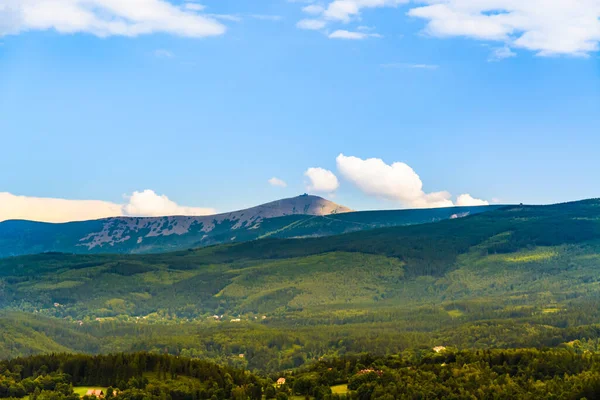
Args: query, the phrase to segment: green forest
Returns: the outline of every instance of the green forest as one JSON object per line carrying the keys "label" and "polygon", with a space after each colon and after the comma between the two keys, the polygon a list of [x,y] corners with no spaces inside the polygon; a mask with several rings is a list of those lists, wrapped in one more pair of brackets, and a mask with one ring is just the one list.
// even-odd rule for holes
{"label": "green forest", "polygon": [[[115,389],[118,397],[179,399],[170,388],[189,385],[190,398],[262,398],[268,396],[311,398],[525,398],[588,399],[600,397],[597,365],[600,340],[600,199],[548,206],[510,206],[467,217],[426,224],[377,229],[320,238],[290,239],[273,238],[159,254],[130,255],[49,253],[0,259],[0,353],[5,385],[4,397],[40,396],[73,396],[72,388],[92,386]],[[144,358],[119,378],[102,372],[74,374],[64,366],[72,359],[90,366],[109,355]],[[168,359],[207,363],[234,380],[227,385],[183,369],[167,370]],[[64,386],[48,390],[21,382],[47,376]],[[278,386],[274,382],[284,375],[287,384]]]}
{"label": "green forest", "polygon": [[[257,374],[196,359],[144,353],[116,354],[97,356],[58,354],[29,357],[0,362],[0,398],[43,400],[94,400],[98,398],[110,398],[126,400],[272,399],[313,398],[317,400],[364,399],[592,399],[600,397],[600,355],[572,350],[499,350],[461,351],[445,348],[434,350],[416,350],[382,357],[364,356],[322,359],[308,367],[276,374]],[[96,395],[79,395],[80,389],[97,388],[103,392]]]}

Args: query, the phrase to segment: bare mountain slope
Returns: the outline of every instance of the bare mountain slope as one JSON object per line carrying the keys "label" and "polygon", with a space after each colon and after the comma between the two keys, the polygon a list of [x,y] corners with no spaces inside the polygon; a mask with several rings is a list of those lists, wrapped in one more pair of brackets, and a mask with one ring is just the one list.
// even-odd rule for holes
{"label": "bare mountain slope", "polygon": [[47,252],[85,253],[153,253],[186,249],[226,243],[249,241],[268,237],[281,238],[320,237],[384,227],[428,223],[480,213],[497,207],[462,207],[422,210],[400,210],[356,212],[317,196],[302,195],[297,197],[279,200],[244,210],[209,216],[181,216],[144,218],[134,217],[120,217],[88,221],[54,224],[29,221],[7,221],[0,223],[0,257],[14,256]]}
{"label": "bare mountain slope", "polygon": [[258,224],[265,219],[293,215],[306,215],[319,216],[343,213],[353,210],[317,196],[304,195],[296,197],[279,200],[243,210],[208,216],[182,216],[141,218],[123,217],[106,219],[100,232],[93,232],[81,239],[80,244],[90,250],[98,246],[108,245],[113,246],[118,243],[131,240],[133,234],[145,232],[144,236],[138,236],[136,244],[142,244],[145,238],[175,235],[184,235],[194,230],[208,234],[226,222],[232,225],[228,228],[235,231],[241,228],[256,229]]}

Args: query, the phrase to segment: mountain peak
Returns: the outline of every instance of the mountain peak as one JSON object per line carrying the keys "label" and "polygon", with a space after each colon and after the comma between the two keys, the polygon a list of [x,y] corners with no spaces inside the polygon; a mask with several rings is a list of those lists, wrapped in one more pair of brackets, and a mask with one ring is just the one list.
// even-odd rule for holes
{"label": "mountain peak", "polygon": [[282,199],[278,200],[258,206],[249,210],[260,210],[265,213],[262,217],[269,217],[282,216],[296,214],[314,215],[319,216],[352,212],[353,210],[347,207],[339,205],[331,201],[318,196],[312,195],[305,194],[295,197]]}
{"label": "mountain peak", "polygon": [[161,217],[120,217],[103,220],[103,224],[100,230],[96,230],[79,239],[78,246],[85,246],[90,250],[107,246],[113,247],[118,244],[136,240],[136,246],[144,246],[160,237],[193,235],[200,234],[200,238],[195,244],[212,244],[210,236],[221,235],[228,237],[230,241],[238,238],[236,231],[248,229],[258,229],[263,221],[272,218],[296,215],[302,215],[321,216],[349,212],[353,210],[317,196],[303,195],[296,197],[278,200],[246,209],[232,212],[208,216],[183,216]]}

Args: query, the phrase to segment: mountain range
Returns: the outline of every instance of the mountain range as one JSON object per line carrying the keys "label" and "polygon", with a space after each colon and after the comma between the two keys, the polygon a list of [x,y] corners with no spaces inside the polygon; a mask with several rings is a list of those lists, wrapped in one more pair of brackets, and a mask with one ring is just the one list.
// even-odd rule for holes
{"label": "mountain range", "polygon": [[40,253],[53,251],[80,254],[115,253],[154,253],[200,247],[218,244],[241,242],[269,237],[282,238],[319,237],[384,227],[417,224],[467,216],[495,209],[499,206],[459,207],[436,209],[376,211],[357,212],[317,196],[303,195],[268,203],[244,210],[208,216],[130,217],[119,217],[96,220],[55,224],[20,220],[5,221],[0,223],[0,257]]}
{"label": "mountain range", "polygon": [[[422,210],[398,212],[409,225],[374,228],[337,235],[288,239],[271,236],[258,240],[201,247],[157,254],[69,254],[53,252],[0,259],[0,357],[46,352],[83,352],[148,351],[214,359],[222,363],[272,371],[294,368],[324,357],[366,352],[384,354],[442,346],[476,349],[556,346],[593,351],[600,349],[600,275],[600,199],[545,206],[506,206],[458,218],[448,210]],[[310,217],[340,218],[344,221],[389,221],[389,212],[349,213]],[[442,215],[448,218],[432,223],[415,224],[416,219]]]}

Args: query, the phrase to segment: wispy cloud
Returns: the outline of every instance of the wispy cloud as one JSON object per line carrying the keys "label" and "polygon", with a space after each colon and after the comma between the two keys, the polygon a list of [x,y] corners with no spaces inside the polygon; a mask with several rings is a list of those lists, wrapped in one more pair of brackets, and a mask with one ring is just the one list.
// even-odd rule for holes
{"label": "wispy cloud", "polygon": [[326,25],[326,22],[322,20],[316,19],[304,19],[297,22],[296,26],[301,29],[308,30],[319,30],[323,29]]}
{"label": "wispy cloud", "polygon": [[312,4],[302,8],[303,12],[308,14],[317,15],[322,14],[325,10],[323,6],[314,4]]}
{"label": "wispy cloud", "polygon": [[331,39],[359,40],[370,38],[381,38],[382,36],[378,34],[344,30],[336,30],[327,36]]}
{"label": "wispy cloud", "polygon": [[205,9],[206,7],[203,5],[196,3],[186,3],[184,6],[185,9],[195,11],[201,11]]}
{"label": "wispy cloud", "polygon": [[380,67],[394,69],[392,68],[402,69],[400,68],[412,69],[435,70],[439,69],[439,65],[431,64],[409,63],[387,63],[385,64],[381,64]]}
{"label": "wispy cloud", "polygon": [[238,22],[242,21],[242,17],[240,15],[228,14],[206,14],[206,15],[219,20],[225,20],[233,22]]}
{"label": "wispy cloud", "polygon": [[504,47],[494,49],[492,53],[490,55],[488,59],[489,62],[495,62],[503,60],[509,58],[515,57],[517,54],[511,50],[508,46],[504,46]]}
{"label": "wispy cloud", "polygon": [[281,179],[276,177],[273,177],[269,179],[268,182],[271,186],[280,187],[287,187],[287,183]]}
{"label": "wispy cloud", "polygon": [[352,19],[360,16],[362,10],[366,8],[395,7],[401,4],[409,2],[407,0],[335,0],[330,2],[323,12],[323,16],[328,19],[349,23]]}
{"label": "wispy cloud", "polygon": [[165,49],[158,49],[154,51],[154,56],[158,58],[173,58],[174,56],[175,55],[171,52]]}
{"label": "wispy cloud", "polygon": [[271,21],[280,21],[283,19],[282,16],[278,15],[274,15],[256,14],[250,14],[249,17],[252,18],[260,20]]}

